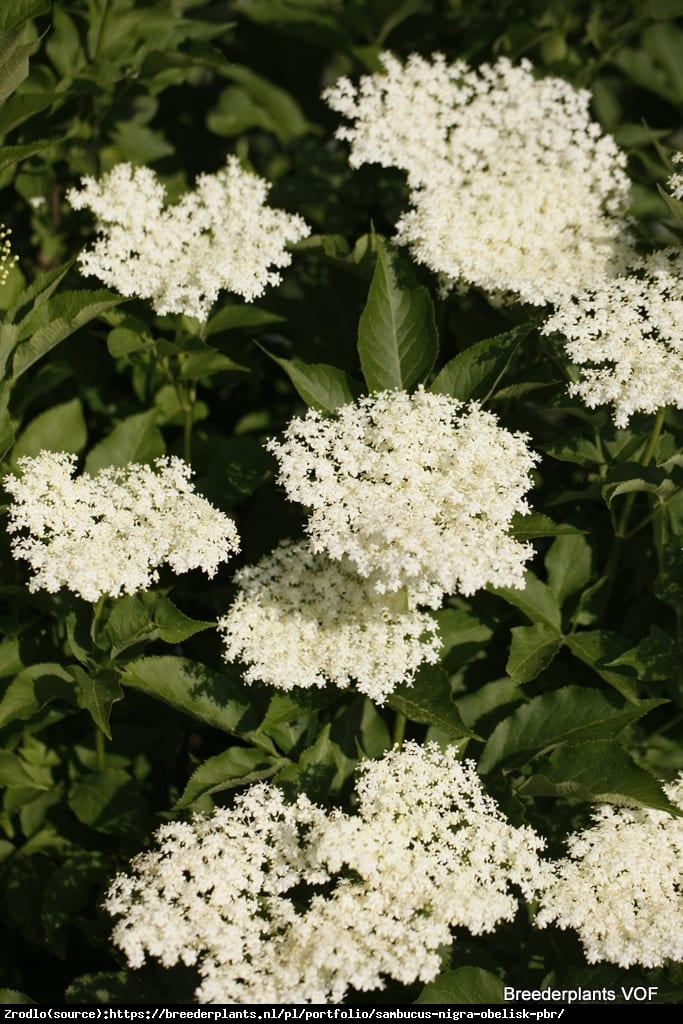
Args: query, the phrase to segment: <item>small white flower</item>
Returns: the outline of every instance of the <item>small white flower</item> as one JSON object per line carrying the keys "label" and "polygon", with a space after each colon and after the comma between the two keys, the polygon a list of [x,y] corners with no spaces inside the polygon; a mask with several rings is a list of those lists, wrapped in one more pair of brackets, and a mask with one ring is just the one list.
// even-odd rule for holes
{"label": "small white flower", "polygon": [[[683,819],[658,810],[641,808],[635,809],[602,805],[595,810],[593,826],[570,836],[567,843],[570,856],[555,863],[553,871],[540,896],[540,912],[535,923],[542,928],[552,923],[577,932],[589,963],[607,961],[627,968],[637,964],[649,968],[663,966],[667,960],[683,962]],[[673,803],[683,811],[683,777],[682,773],[675,782],[663,788]]]}
{"label": "small white flower", "polygon": [[11,231],[0,224],[0,287],[5,283],[9,275],[10,270],[16,261],[16,256],[12,254],[9,239]]}
{"label": "small white flower", "polygon": [[611,279],[604,278],[562,304],[544,324],[543,334],[557,332],[565,336],[567,354],[581,369],[580,379],[569,386],[569,392],[581,398],[589,408],[612,404],[615,424],[624,428],[635,412],[653,413],[668,405],[683,409],[683,251],[667,248],[635,261],[631,272]]}
{"label": "small white flower", "polygon": [[247,664],[244,679],[249,682],[259,680],[286,690],[295,687],[325,686],[329,681],[344,688],[355,681],[358,690],[380,704],[398,684],[411,682],[420,664],[437,662],[440,645],[436,623],[430,615],[410,607],[405,593],[380,595],[347,564],[313,554],[305,543],[284,543],[255,565],[241,569],[234,577],[240,588],[234,603],[218,624],[224,639],[224,653],[227,660],[239,658]]}
{"label": "small white flower", "polygon": [[526,436],[513,434],[498,425],[496,418],[474,404],[464,406],[453,398],[420,390],[411,395],[403,391],[381,392],[342,407],[329,419],[310,409],[304,418],[291,420],[282,441],[271,441],[268,446],[280,462],[279,480],[291,500],[299,501],[310,510],[307,529],[314,552],[326,552],[333,560],[346,558],[380,594],[407,589],[413,602],[436,608],[445,593],[471,594],[488,585],[523,587],[524,564],[533,550],[508,536],[512,515],[529,511],[523,496],[530,486],[530,471],[539,458],[528,449]]}
{"label": "small white flower", "polygon": [[[678,200],[683,200],[683,171],[679,170],[675,170],[669,177],[667,181],[667,187],[672,196]],[[683,152],[677,152],[670,158],[675,167],[679,167],[683,166]]]}
{"label": "small white flower", "polygon": [[140,967],[149,955],[168,967],[179,962],[196,965],[202,981],[196,992],[198,1001],[224,1003],[340,1003],[351,986],[358,991],[380,990],[389,977],[406,984],[431,981],[441,969],[439,948],[452,942],[451,928],[464,927],[476,934],[492,931],[501,920],[511,920],[518,907],[513,885],[532,897],[544,879],[537,855],[544,842],[529,829],[512,827],[483,790],[472,764],[459,762],[456,749],[410,744],[376,762],[367,762],[360,768],[357,815],[324,811],[302,796],[289,805],[276,788],[261,783],[236,798],[233,808],[185,824],[168,824],[157,833],[157,848],[134,858],[131,875],[119,875],[107,894],[105,909],[119,918],[112,937],[133,967]]}
{"label": "small white flower", "polygon": [[449,65],[439,54],[429,61],[413,53],[403,65],[390,54],[382,55],[383,73],[363,76],[357,87],[344,77],[324,94],[328,104],[351,123],[339,129],[336,136],[351,143],[351,165],[375,162],[405,170],[411,190],[411,208],[397,224],[397,241],[408,246],[416,260],[440,274],[446,288],[475,285],[499,299],[512,297],[537,305],[556,302],[605,274],[622,269],[630,251],[626,212],[630,198],[625,155],[589,116],[590,94],[556,78],[537,79],[528,60],[514,66],[506,57],[473,70],[461,60]]}
{"label": "small white flower", "polygon": [[9,510],[8,533],[21,535],[12,538],[13,557],[28,560],[33,572],[28,589],[56,592],[63,586],[92,603],[104,595],[117,596],[147,589],[158,579],[158,567],[165,562],[178,574],[198,567],[212,577],[220,564],[240,548],[234,522],[194,491],[190,467],[177,458],[158,458],[154,466],[130,464],[122,468],[106,468],[92,476],[85,474],[74,478],[76,457],[72,454],[43,451],[39,456],[19,458],[20,476],[9,474],[3,484],[14,499]]}
{"label": "small white flower", "polygon": [[278,269],[289,265],[291,258],[285,247],[304,238],[310,230],[300,217],[265,205],[269,185],[265,180],[241,168],[235,157],[230,157],[225,168],[215,174],[199,175],[194,191],[186,193],[174,206],[165,206],[165,190],[150,168],[119,164],[98,181],[90,177],[82,178],[82,189],[68,191],[67,198],[74,209],[89,208],[96,217],[99,236],[92,249],[81,254],[79,262],[82,273],[95,276],[124,295],[149,299],[158,314],[180,313],[205,321],[220,291],[224,289],[251,301],[280,280]]}

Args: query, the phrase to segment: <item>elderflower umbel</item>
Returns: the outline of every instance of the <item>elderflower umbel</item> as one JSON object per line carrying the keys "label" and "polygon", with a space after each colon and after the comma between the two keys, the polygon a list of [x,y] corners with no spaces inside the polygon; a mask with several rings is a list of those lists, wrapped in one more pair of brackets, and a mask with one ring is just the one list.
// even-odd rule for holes
{"label": "elderflower umbel", "polygon": [[[675,170],[669,177],[667,181],[667,187],[672,196],[679,201],[683,200],[683,170]],[[683,152],[677,152],[671,158],[672,162],[675,167],[683,167]]]}
{"label": "elderflower umbel", "polygon": [[150,168],[119,164],[97,181],[90,177],[83,178],[81,190],[70,189],[66,196],[74,209],[88,208],[95,214],[99,238],[90,251],[83,252],[78,261],[84,275],[93,275],[122,294],[150,300],[157,314],[180,313],[204,321],[222,288],[251,301],[281,279],[277,269],[290,265],[291,257],[284,247],[299,241],[310,232],[302,218],[265,205],[269,184],[260,177],[241,168],[235,156],[229,158],[226,167],[214,174],[199,175],[195,190],[184,194],[175,205],[165,206],[165,189]]}
{"label": "elderflower umbel", "polygon": [[157,849],[136,857],[130,876],[118,876],[107,894],[105,909],[119,918],[112,937],[134,968],[142,965],[149,954],[167,967],[179,962],[196,965],[201,981],[195,995],[199,1001],[225,1003],[341,1002],[350,987],[358,991],[382,990],[388,977],[404,983],[433,980],[441,966],[439,947],[451,943],[451,927],[466,927],[476,934],[493,930],[499,921],[512,919],[518,904],[510,886],[518,886],[531,897],[543,880],[537,854],[543,843],[529,828],[513,828],[483,791],[472,764],[458,762],[456,750],[411,745],[362,766],[358,789],[359,815],[322,811],[303,796],[288,805],[276,788],[261,783],[237,797],[233,808],[184,824],[165,825],[157,834]]}
{"label": "elderflower umbel", "polygon": [[243,568],[234,577],[240,588],[234,603],[218,625],[223,634],[225,659],[240,659],[248,665],[243,677],[248,682],[260,680],[286,690],[295,686],[322,687],[328,682],[344,687],[355,681],[358,690],[380,704],[398,684],[410,682],[420,664],[437,662],[440,643],[434,619],[428,614],[409,607],[406,593],[379,595],[344,562],[335,562],[311,551],[306,542],[294,544],[287,541],[255,565]]}
{"label": "elderflower umbel", "polygon": [[[577,931],[589,963],[607,961],[627,968],[635,964],[650,968],[662,966],[667,960],[683,962],[683,819],[658,810],[642,808],[636,809],[603,805],[595,809],[593,826],[568,838],[569,856],[555,863],[552,875],[540,897],[540,912],[535,923],[542,928],[552,923]],[[674,783],[663,787],[672,802],[683,811],[683,772]]]}
{"label": "elderflower umbel", "polygon": [[337,136],[351,143],[350,163],[355,167],[372,162],[405,170],[411,190],[411,208],[397,224],[397,241],[408,246],[416,260],[440,274],[446,287],[474,285],[499,298],[511,296],[536,305],[557,301],[602,275],[623,267],[629,248],[626,212],[629,194],[625,155],[589,116],[590,94],[558,78],[537,79],[528,60],[514,66],[506,57],[472,70],[463,60],[448,65],[440,54],[429,61],[413,53],[403,65],[389,53],[383,54],[383,72],[362,77],[357,87],[344,77],[324,94],[329,105],[351,123],[338,129]]}
{"label": "elderflower umbel", "polygon": [[0,287],[5,283],[9,275],[10,270],[16,261],[16,256],[12,255],[9,239],[11,231],[0,224]]}
{"label": "elderflower umbel", "polygon": [[500,428],[495,417],[474,404],[464,406],[451,397],[419,390],[412,395],[401,391],[380,392],[339,408],[334,416],[325,418],[314,410],[290,423],[281,442],[273,440],[267,445],[279,460],[279,480],[290,498],[308,507],[310,514],[307,527],[312,549],[336,559],[348,558],[359,574],[368,578],[379,594],[407,589],[414,603],[437,607],[445,593],[471,594],[487,585],[522,587],[524,564],[533,551],[507,534],[513,514],[529,511],[524,496],[530,485],[529,474],[538,457],[528,449],[526,437]]}
{"label": "elderflower umbel", "polygon": [[577,395],[590,408],[608,404],[614,407],[614,422],[619,427],[625,427],[635,412],[652,413],[667,405],[683,408],[683,250],[668,248],[638,259],[629,274],[601,280],[562,304],[544,324],[543,333],[558,332],[564,336],[568,355],[581,369],[580,379],[569,386],[570,394]]}
{"label": "elderflower umbel", "polygon": [[22,535],[12,538],[13,557],[27,560],[34,572],[28,589],[55,592],[64,587],[92,603],[104,595],[118,596],[146,589],[158,579],[158,567],[165,562],[178,574],[198,567],[212,577],[220,564],[240,548],[234,522],[194,491],[190,467],[176,457],[157,459],[154,466],[134,464],[103,469],[93,476],[86,474],[74,478],[76,457],[72,454],[43,451],[39,456],[18,459],[21,475],[6,475],[3,484],[14,500],[9,509],[8,533]]}

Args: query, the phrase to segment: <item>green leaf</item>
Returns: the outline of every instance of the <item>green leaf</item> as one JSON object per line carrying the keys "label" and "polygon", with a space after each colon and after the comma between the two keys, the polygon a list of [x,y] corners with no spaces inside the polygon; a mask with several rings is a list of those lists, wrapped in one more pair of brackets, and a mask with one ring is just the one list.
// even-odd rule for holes
{"label": "green leaf", "polygon": [[36,47],[33,41],[26,43],[21,42],[25,35],[23,29],[15,29],[13,30],[0,30],[0,104],[4,103],[7,99],[18,87],[28,75],[29,67],[29,57]]}
{"label": "green leaf", "polygon": [[36,277],[27,288],[22,291],[14,305],[7,310],[7,318],[13,322],[30,305],[33,311],[37,309],[50,298],[73,265],[76,260],[70,259],[65,263]]}
{"label": "green leaf", "polygon": [[558,524],[545,514],[536,512],[525,515],[515,512],[508,532],[518,541],[525,541],[545,537],[568,535],[582,532],[570,524]]}
{"label": "green leaf", "polygon": [[360,317],[358,335],[358,349],[364,377],[369,390],[400,389],[408,390],[416,384],[426,379],[438,355],[438,342],[432,302],[428,290],[416,284],[407,261],[383,240],[377,236],[377,259],[366,305]]}
{"label": "green leaf", "polygon": [[100,635],[100,646],[104,643],[111,652],[112,660],[134,644],[158,638],[173,644],[181,643],[197,633],[215,626],[215,622],[194,620],[185,615],[164,595],[154,591],[147,591],[121,597],[116,602]]}
{"label": "green leaf", "polygon": [[449,395],[461,401],[476,399],[484,401],[491,397],[509,365],[514,353],[536,327],[535,321],[518,326],[507,332],[476,343],[459,353],[444,366],[430,386],[429,391]]}
{"label": "green leaf", "polygon": [[164,702],[174,708],[217,729],[236,735],[248,735],[258,727],[262,716],[254,699],[254,692],[240,682],[238,674],[218,673],[198,662],[175,656],[143,657],[127,665],[119,677],[123,684]]}
{"label": "green leaf", "polygon": [[506,670],[515,683],[526,683],[536,678],[552,661],[562,645],[562,637],[558,634],[556,629],[543,623],[537,623],[531,626],[512,627],[511,632],[511,645]]}
{"label": "green leaf", "polygon": [[34,93],[23,93],[10,97],[0,108],[0,135],[4,136],[20,124],[53,103],[55,98],[53,94],[46,92],[36,92]]}
{"label": "green leaf", "polygon": [[308,406],[323,412],[331,413],[341,406],[354,402],[361,393],[362,387],[356,380],[342,370],[325,364],[308,364],[296,359],[290,360],[277,357],[263,349],[266,354],[284,370],[299,395]]}
{"label": "green leaf", "polygon": [[613,499],[619,495],[637,492],[649,493],[663,497],[667,497],[675,488],[675,482],[669,478],[665,468],[654,466],[643,466],[640,462],[620,462],[611,467],[605,475],[602,486],[602,494],[607,504],[611,506]]}
{"label": "green leaf", "polygon": [[114,835],[139,834],[146,825],[146,808],[138,785],[125,770],[118,768],[106,768],[101,771],[89,773],[74,783],[68,793],[68,804],[80,822],[103,833]]}
{"label": "green leaf", "polygon": [[464,723],[457,708],[453,702],[448,676],[442,667],[425,665],[417,672],[412,685],[403,685],[394,690],[387,699],[388,705],[411,721],[435,726],[451,737],[476,736]]}
{"label": "green leaf", "polygon": [[23,456],[36,456],[43,450],[58,452],[62,451],[78,453],[85,448],[87,441],[87,429],[80,399],[74,397],[71,401],[55,405],[32,420],[19,436],[11,453],[11,465],[15,467],[19,458]]}
{"label": "green leaf", "polygon": [[77,700],[79,707],[89,712],[95,725],[101,730],[108,739],[112,739],[109,723],[113,704],[123,699],[123,692],[116,673],[112,671],[101,670],[94,676],[84,670],[79,666],[73,666],[71,671],[76,681],[77,691]]}
{"label": "green leaf", "polygon": [[0,6],[0,30],[7,31],[20,28],[28,21],[48,12],[51,5],[49,0],[12,0],[12,2]]}
{"label": "green leaf", "polygon": [[634,802],[640,805],[666,811],[678,817],[683,816],[683,812],[668,799],[657,779],[634,761],[630,754],[616,743],[608,740],[595,740],[581,743],[562,745],[536,765],[536,772],[520,790],[523,795],[572,797],[593,802],[622,803]]}
{"label": "green leaf", "polygon": [[496,726],[488,740],[478,764],[480,772],[486,773],[496,766],[512,759],[521,764],[543,749],[560,743],[615,738],[623,729],[667,701],[655,699],[623,704],[599,690],[570,685],[541,695],[520,706]]}
{"label": "green leaf", "polygon": [[0,749],[0,787],[25,787],[46,790],[50,788],[51,782],[43,777],[43,773],[32,771],[32,766],[16,754]]}
{"label": "green leaf", "polygon": [[463,1004],[496,1005],[504,1003],[504,983],[498,976],[482,968],[467,966],[440,974],[435,980],[424,987],[415,1002],[417,1004],[451,1005],[456,1006]]}
{"label": "green leaf", "polygon": [[39,663],[30,666],[22,671],[10,684],[0,701],[0,728],[16,721],[23,721],[33,717],[53,700],[64,700],[74,703],[74,679],[71,673],[57,663]]}
{"label": "green leaf", "polygon": [[44,152],[54,145],[54,142],[47,140],[43,140],[25,144],[10,146],[0,146],[0,172],[4,171],[18,163],[31,157]]}
{"label": "green leaf", "polygon": [[626,666],[613,666],[617,658],[627,650],[629,645],[616,634],[609,631],[580,631],[567,636],[565,642],[572,653],[630,701],[636,699],[636,683],[634,673]]}
{"label": "green leaf", "polygon": [[285,317],[257,306],[252,303],[239,305],[223,302],[222,306],[209,319],[206,325],[205,334],[207,338],[213,335],[226,331],[242,328],[254,328],[283,322]]}
{"label": "green leaf", "polygon": [[207,378],[217,373],[224,372],[250,372],[249,368],[236,362],[216,349],[206,347],[206,349],[190,353],[183,359],[180,374],[180,379],[196,381],[202,378]]}
{"label": "green leaf", "polygon": [[288,92],[279,88],[246,67],[225,62],[221,67],[221,75],[238,83],[238,87],[228,87],[221,93],[217,106],[207,115],[207,125],[210,131],[220,136],[232,136],[239,135],[256,126],[271,132],[283,143],[287,143],[310,130],[313,126],[307,120],[299,106]]}
{"label": "green leaf", "polygon": [[220,754],[208,759],[201,764],[192,775],[182,795],[175,805],[175,810],[187,808],[196,800],[202,796],[224,791],[238,786],[268,778],[289,763],[288,759],[269,756],[262,751],[244,747],[232,747]]}
{"label": "green leaf", "polygon": [[14,989],[4,988],[0,988],[0,1005],[10,1005],[14,1004],[21,1005],[35,1005],[35,1001],[24,993]]}
{"label": "green leaf", "polygon": [[534,623],[545,624],[561,634],[561,612],[560,607],[550,588],[541,582],[531,571],[527,570],[524,577],[525,581],[525,588],[489,588],[490,592],[501,598],[521,611]]}
{"label": "green leaf", "polygon": [[41,913],[46,939],[59,957],[66,957],[67,941],[66,930],[78,912],[89,907],[94,897],[98,895],[93,889],[100,886],[107,877],[108,866],[104,857],[96,851],[84,849],[74,851],[64,863],[60,864],[50,876],[44,890]]}
{"label": "green leaf", "polygon": [[545,558],[545,563],[548,574],[548,586],[562,606],[565,599],[584,587],[590,581],[592,568],[592,549],[583,534],[570,534],[556,537]]}
{"label": "green leaf", "polygon": [[78,329],[108,310],[125,301],[123,297],[104,290],[59,293],[26,316],[20,325],[21,336],[27,340],[20,341],[15,351],[12,363],[12,375],[14,380],[18,379],[40,359],[65,339],[75,333]]}
{"label": "green leaf", "polygon": [[111,466],[123,467],[131,463],[150,463],[166,452],[162,433],[156,425],[157,410],[150,410],[144,413],[134,414],[121,421],[104,440],[91,449],[85,461],[85,473],[94,474],[101,469]]}

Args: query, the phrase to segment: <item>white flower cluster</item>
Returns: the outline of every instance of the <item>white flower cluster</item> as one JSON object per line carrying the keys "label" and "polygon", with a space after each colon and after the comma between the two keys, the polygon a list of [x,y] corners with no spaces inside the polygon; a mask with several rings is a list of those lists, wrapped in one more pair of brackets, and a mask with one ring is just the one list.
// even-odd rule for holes
{"label": "white flower cluster", "polygon": [[[536,923],[540,928],[555,922],[563,929],[570,928],[577,931],[589,963],[608,961],[627,968],[635,964],[650,968],[662,966],[667,960],[683,962],[683,819],[658,810],[621,808],[604,805],[596,809],[593,827],[568,838],[569,857],[555,863],[552,880],[545,886]],[[663,788],[673,803],[683,811],[683,772],[675,782]]]}
{"label": "white flower cluster", "polygon": [[[672,196],[679,201],[683,201],[683,170],[675,170],[669,177],[667,181],[667,187]],[[676,152],[671,158],[672,162],[675,167],[683,167],[683,152]]]}
{"label": "white flower cluster", "polygon": [[571,394],[578,395],[589,408],[609,404],[614,407],[614,420],[617,426],[624,427],[635,412],[652,413],[667,405],[683,408],[683,250],[667,248],[635,261],[631,272],[611,279],[605,278],[563,303],[544,324],[543,333],[560,332],[565,338],[567,351],[572,361],[581,367],[581,378],[569,387]]}
{"label": "white flower cluster", "polygon": [[298,242],[310,232],[301,217],[265,206],[268,182],[241,168],[236,158],[231,156],[225,168],[216,173],[198,176],[195,190],[187,193],[173,206],[165,206],[165,190],[150,168],[119,164],[98,181],[89,177],[82,179],[82,189],[67,192],[69,203],[76,209],[89,208],[96,217],[99,236],[92,249],[83,253],[79,260],[82,273],[95,276],[124,295],[149,299],[158,314],[179,313],[205,320],[220,291],[225,289],[250,301],[262,294],[266,287],[281,281],[276,269],[288,266],[292,259],[284,246]]}
{"label": "white flower cluster", "polygon": [[522,587],[524,564],[533,551],[508,535],[512,515],[529,511],[524,497],[537,456],[528,449],[526,436],[513,434],[498,425],[496,418],[473,403],[466,407],[449,396],[429,393],[420,388],[417,392],[387,391],[364,397],[337,410],[336,416],[325,418],[314,410],[291,421],[281,442],[273,440],[267,445],[279,460],[279,479],[290,499],[300,502],[310,510],[307,527],[312,549],[337,560],[346,558],[379,594],[407,589],[412,603],[438,607],[445,593],[471,594],[488,585]]}
{"label": "white flower cluster", "polygon": [[12,255],[9,239],[11,231],[0,224],[0,287],[6,282],[10,271],[16,260],[16,256]]}
{"label": "white flower cluster", "polygon": [[557,301],[589,284],[596,277],[622,268],[630,247],[626,214],[629,191],[625,157],[611,137],[605,136],[589,114],[590,94],[556,78],[535,79],[528,60],[515,67],[506,57],[473,70],[461,60],[449,65],[440,54],[429,61],[413,53],[403,65],[389,53],[382,55],[383,73],[362,77],[357,87],[344,77],[324,94],[329,105],[352,123],[339,129],[337,136],[350,142],[352,166],[375,162],[407,171],[412,207],[397,224],[397,240],[410,247],[415,259],[442,275],[446,286],[475,285],[497,297],[513,296],[538,306]]}
{"label": "white flower cluster", "polygon": [[543,880],[538,854],[544,842],[529,829],[512,827],[482,789],[472,763],[459,762],[456,750],[412,745],[361,766],[358,816],[325,812],[303,797],[288,805],[275,787],[261,784],[238,796],[234,808],[185,824],[165,825],[157,834],[158,849],[139,855],[132,863],[133,874],[116,878],[106,898],[105,908],[119,919],[112,936],[133,967],[140,967],[148,954],[167,967],[179,962],[196,965],[202,981],[196,993],[198,1001],[225,1003],[341,1002],[350,987],[360,992],[382,989],[388,976],[404,983],[432,980],[440,969],[439,947],[452,941],[451,927],[465,927],[476,934],[493,930],[501,920],[511,920],[518,906],[510,886],[518,886],[530,898]]}
{"label": "white flower cluster", "polygon": [[441,644],[434,618],[409,606],[405,593],[379,595],[346,564],[313,553],[306,542],[283,544],[256,565],[243,568],[234,577],[240,588],[235,602],[218,624],[224,635],[226,660],[240,659],[248,665],[243,677],[248,682],[260,680],[280,688],[323,686],[330,682],[344,688],[354,681],[358,690],[380,704],[398,684],[411,682],[420,664],[437,662]]}
{"label": "white flower cluster", "polygon": [[239,539],[233,521],[193,490],[190,467],[177,457],[157,459],[154,466],[134,464],[103,469],[94,476],[86,474],[74,478],[76,457],[72,454],[43,451],[39,456],[18,459],[21,475],[7,475],[2,482],[14,500],[9,509],[9,534],[23,533],[12,540],[13,557],[27,560],[34,572],[28,589],[56,592],[63,586],[92,603],[104,595],[117,596],[146,589],[158,579],[158,567],[165,562],[178,574],[198,567],[213,577],[219,564],[239,549]]}

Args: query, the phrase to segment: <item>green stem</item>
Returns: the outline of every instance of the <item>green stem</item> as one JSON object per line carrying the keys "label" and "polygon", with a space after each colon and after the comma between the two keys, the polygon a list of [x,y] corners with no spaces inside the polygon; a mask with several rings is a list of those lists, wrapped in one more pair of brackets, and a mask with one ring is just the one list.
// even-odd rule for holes
{"label": "green stem", "polygon": [[402,747],[404,739],[407,721],[405,715],[399,712],[397,712],[395,717],[392,741],[393,748],[398,749]]}
{"label": "green stem", "polygon": [[[622,545],[624,541],[630,534],[628,526],[636,496],[636,492],[630,492],[626,497],[619,517],[616,523],[614,539],[605,570],[605,575],[607,579],[607,588],[603,598],[605,602],[609,599],[614,583]],[[664,423],[666,412],[666,407],[658,410],[646,447],[639,461],[641,465],[647,466],[654,454]]]}
{"label": "green stem", "polygon": [[184,416],[183,435],[183,451],[184,459],[189,465],[191,462],[192,438],[194,421],[193,410],[196,397],[196,386],[193,384],[182,388],[181,395],[181,404]]}

